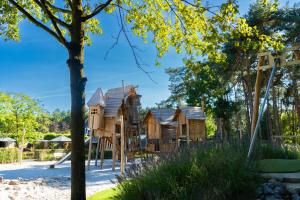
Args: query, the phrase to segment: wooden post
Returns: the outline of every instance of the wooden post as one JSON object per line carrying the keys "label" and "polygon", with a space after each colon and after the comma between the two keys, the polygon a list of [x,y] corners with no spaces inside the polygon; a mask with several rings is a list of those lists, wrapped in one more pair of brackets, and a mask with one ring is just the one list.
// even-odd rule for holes
{"label": "wooden post", "polygon": [[124,178],[125,172],[125,151],[124,153],[125,147],[125,135],[124,130],[125,132],[124,127],[124,117],[122,113],[121,118],[121,167],[120,165],[121,176],[123,176]]}
{"label": "wooden post", "polygon": [[93,130],[92,128],[90,135],[89,147],[88,154],[88,170],[90,170],[90,164],[92,149],[92,142],[93,134]]}
{"label": "wooden post", "polygon": [[261,90],[261,86],[263,71],[259,69],[258,68],[257,73],[255,87],[255,92],[254,96],[253,109],[252,119],[251,128],[251,139],[253,134],[253,133],[256,126],[259,110],[260,96]]}
{"label": "wooden post", "polygon": [[105,145],[105,139],[106,138],[102,137],[101,142],[101,161],[100,168],[103,169],[104,159]]}
{"label": "wooden post", "polygon": [[100,145],[100,137],[98,137],[96,150],[95,161],[95,166],[97,166],[98,160],[98,156]]}
{"label": "wooden post", "polygon": [[112,170],[115,171],[116,159],[116,132],[113,132],[112,137]]}
{"label": "wooden post", "polygon": [[190,120],[186,119],[186,128],[187,134],[186,132],[187,138],[187,143],[189,146],[190,142],[190,138],[189,125],[189,121]]}

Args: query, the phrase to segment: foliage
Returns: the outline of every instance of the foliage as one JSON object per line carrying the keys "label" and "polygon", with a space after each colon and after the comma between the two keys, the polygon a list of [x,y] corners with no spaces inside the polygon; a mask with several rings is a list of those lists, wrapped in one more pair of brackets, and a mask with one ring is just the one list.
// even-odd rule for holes
{"label": "foliage", "polygon": [[211,199],[215,200],[222,199],[246,199],[253,194],[259,181],[256,165],[252,162],[245,166],[246,148],[242,145],[224,145],[219,144],[215,145],[201,146],[177,153],[166,158],[164,157],[157,162],[150,166],[146,165],[130,174],[134,174],[132,179],[122,181],[119,187],[119,193],[115,199],[200,199]]}
{"label": "foliage", "polygon": [[265,159],[259,161],[260,170],[265,173],[286,173],[299,172],[300,170],[300,160],[296,160],[280,159]]}
{"label": "foliage", "polygon": [[113,189],[102,190],[104,191],[98,192],[95,194],[89,197],[88,196],[88,200],[112,200],[115,195],[116,195],[117,191],[115,188],[111,188]]}
{"label": "foliage", "polygon": [[33,132],[38,126],[37,119],[40,114],[42,110],[37,101],[24,94],[14,94],[0,93],[0,113],[2,116],[0,119],[0,128],[1,132],[10,133],[14,134],[18,142],[20,142],[24,134],[29,132]]}
{"label": "foliage", "polygon": [[216,127],[215,121],[212,114],[208,112],[206,114],[205,126],[206,128],[206,136],[209,138],[213,137],[215,134],[217,130],[217,125]]}
{"label": "foliage", "polygon": [[59,109],[55,109],[50,115],[50,123],[49,130],[52,132],[64,132],[69,130],[70,128],[71,119],[71,115],[70,111],[60,111]]}
{"label": "foliage", "polygon": [[18,149],[16,148],[0,148],[0,163],[10,163],[17,162],[18,158]]}
{"label": "foliage", "polygon": [[254,155],[254,156],[256,160],[263,159],[300,159],[300,151],[298,151],[294,149],[292,149],[286,146],[273,145],[268,143],[258,143]]}
{"label": "foliage", "polygon": [[34,153],[34,158],[40,161],[55,160],[54,155],[54,151],[50,149],[44,149],[42,150],[35,150]]}

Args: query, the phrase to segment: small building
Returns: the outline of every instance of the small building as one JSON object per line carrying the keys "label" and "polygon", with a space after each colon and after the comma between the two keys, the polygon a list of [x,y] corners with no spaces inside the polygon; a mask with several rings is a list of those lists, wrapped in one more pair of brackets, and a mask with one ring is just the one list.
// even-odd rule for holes
{"label": "small building", "polygon": [[177,122],[177,138],[178,142],[183,141],[181,140],[187,141],[187,143],[199,141],[204,141],[205,139],[205,120],[206,118],[204,113],[200,107],[187,107],[183,108],[177,108],[174,116],[173,120]]}
{"label": "small building", "polygon": [[16,146],[16,140],[8,137],[4,137],[6,138],[0,138],[0,148],[12,148]]}
{"label": "small building", "polygon": [[153,109],[149,110],[145,117],[144,122],[146,126],[146,130],[147,144],[146,151],[151,152],[168,152],[175,148],[176,146],[176,130],[177,122],[173,120],[174,118],[175,110],[173,109],[164,108],[162,109]]}
{"label": "small building", "polygon": [[60,136],[55,138],[49,141],[52,143],[56,143],[58,148],[62,148],[66,149],[70,147],[71,141],[71,139],[65,136]]}
{"label": "small building", "polygon": [[149,110],[145,117],[144,122],[146,128],[146,132],[147,142],[146,151],[151,152],[170,152],[185,143],[189,144],[194,142],[205,141],[205,115],[200,107],[186,107],[184,108],[177,108],[176,110],[167,108],[157,109],[153,109]]}

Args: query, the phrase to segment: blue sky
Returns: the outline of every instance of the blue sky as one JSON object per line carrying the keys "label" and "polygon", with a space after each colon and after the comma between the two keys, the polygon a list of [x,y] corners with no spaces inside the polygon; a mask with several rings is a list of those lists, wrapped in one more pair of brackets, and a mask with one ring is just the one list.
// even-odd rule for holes
{"label": "blue sky", "polygon": [[[67,53],[65,49],[46,33],[33,25],[26,22],[21,24],[21,41],[17,43],[0,41],[0,91],[11,92],[21,92],[40,100],[46,109],[51,111],[57,108],[66,110],[70,108],[69,76],[69,72],[66,65]],[[154,73],[150,74],[157,83],[150,80],[145,73],[138,69],[136,65],[130,49],[123,36],[120,40],[119,43],[110,53],[106,60],[104,58],[107,51],[115,41],[113,37],[117,35],[118,27],[114,15],[100,15],[99,17],[103,32],[102,36],[93,37],[93,45],[85,48],[85,72],[88,79],[86,91],[87,100],[99,86],[105,91],[110,88],[115,87],[120,87],[123,79],[126,84],[139,85],[139,92],[142,96],[142,107],[151,106],[169,96],[168,85],[168,77],[164,72],[165,67],[171,67],[182,66],[182,61],[183,55],[178,55],[171,49],[169,53],[161,60],[161,66],[156,68],[155,64],[156,50],[153,44],[144,44],[140,39],[133,36],[131,38],[134,44],[138,46],[142,50],[139,54],[142,61],[148,65],[145,69]],[[240,0],[240,5],[241,15],[247,11],[249,5],[252,1]],[[282,0],[283,3],[287,2]],[[291,3],[296,1],[290,1]]]}

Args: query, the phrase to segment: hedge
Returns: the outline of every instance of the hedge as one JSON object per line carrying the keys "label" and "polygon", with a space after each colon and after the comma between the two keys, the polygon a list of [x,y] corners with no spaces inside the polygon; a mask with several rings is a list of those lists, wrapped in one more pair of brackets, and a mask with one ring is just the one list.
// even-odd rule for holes
{"label": "hedge", "polygon": [[0,148],[0,163],[10,163],[17,162],[18,160],[18,149],[16,148]]}

